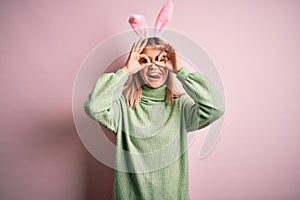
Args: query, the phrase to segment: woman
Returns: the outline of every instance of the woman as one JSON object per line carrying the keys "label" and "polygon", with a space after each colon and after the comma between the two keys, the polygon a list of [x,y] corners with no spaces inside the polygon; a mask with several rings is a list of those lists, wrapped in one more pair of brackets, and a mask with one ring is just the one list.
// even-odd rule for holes
{"label": "woman", "polygon": [[[190,200],[188,189],[188,165],[187,132],[197,130],[207,126],[223,115],[224,107],[216,90],[208,79],[198,73],[190,73],[182,64],[173,47],[157,37],[152,37],[145,39],[141,39],[133,45],[125,66],[113,73],[107,73],[100,77],[84,105],[86,113],[95,120],[112,131],[116,134],[116,164],[113,199],[140,200],[158,199],[173,200]],[[175,86],[174,74],[181,83],[187,94],[180,93]]]}

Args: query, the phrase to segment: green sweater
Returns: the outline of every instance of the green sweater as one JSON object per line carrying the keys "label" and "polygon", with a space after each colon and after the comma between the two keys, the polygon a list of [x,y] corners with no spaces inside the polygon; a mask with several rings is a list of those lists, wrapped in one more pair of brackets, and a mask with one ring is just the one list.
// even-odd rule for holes
{"label": "green sweater", "polygon": [[187,132],[197,130],[207,126],[224,114],[224,106],[221,102],[219,95],[210,80],[198,73],[191,73],[184,67],[176,76],[178,80],[182,83],[183,87],[187,94],[175,99],[173,105],[166,103],[166,85],[155,89],[144,86],[142,88],[142,97],[141,101],[135,109],[130,108],[127,104],[122,92],[124,85],[128,78],[127,73],[121,69],[114,73],[107,73],[100,77],[95,85],[84,106],[86,113],[92,118],[116,134],[116,139],[115,176],[113,194],[113,199],[118,200],[186,200],[190,199],[188,189],[188,162],[187,139]]}

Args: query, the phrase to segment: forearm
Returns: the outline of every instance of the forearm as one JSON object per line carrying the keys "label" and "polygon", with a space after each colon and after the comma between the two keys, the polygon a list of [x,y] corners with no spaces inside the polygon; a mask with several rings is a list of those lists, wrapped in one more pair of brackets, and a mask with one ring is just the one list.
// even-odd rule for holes
{"label": "forearm", "polygon": [[89,95],[84,105],[85,112],[91,117],[97,120],[97,115],[98,115],[106,111],[110,110],[112,106],[112,102],[120,97],[122,94],[123,87],[126,82],[128,78],[127,74],[124,70],[120,69],[115,73],[108,73],[101,76],[97,81],[92,91]]}
{"label": "forearm", "polygon": [[190,73],[186,68],[182,68],[178,74],[177,73],[177,77],[182,84],[184,89],[190,97],[195,102],[186,102],[186,117],[188,122],[199,128],[204,127],[211,123],[223,115],[225,110],[224,105],[217,90],[209,79],[199,73]]}

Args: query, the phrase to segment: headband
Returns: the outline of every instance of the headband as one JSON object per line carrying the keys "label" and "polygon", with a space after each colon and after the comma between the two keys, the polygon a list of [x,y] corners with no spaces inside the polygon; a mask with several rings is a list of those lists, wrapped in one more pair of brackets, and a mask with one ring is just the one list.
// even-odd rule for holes
{"label": "headband", "polygon": [[[173,9],[174,5],[172,1],[168,1],[161,9],[156,19],[155,26],[155,35],[157,35],[161,34],[162,31],[166,29],[167,25],[170,23],[173,11]],[[133,15],[129,18],[129,22],[131,26],[137,35],[144,37],[147,37],[148,33],[148,28],[149,28],[145,18],[143,15],[135,14],[137,15]]]}

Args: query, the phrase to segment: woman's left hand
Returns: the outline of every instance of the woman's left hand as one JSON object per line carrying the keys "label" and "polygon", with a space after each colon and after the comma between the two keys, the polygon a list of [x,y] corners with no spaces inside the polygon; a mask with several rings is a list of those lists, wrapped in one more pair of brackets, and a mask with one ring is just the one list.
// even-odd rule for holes
{"label": "woman's left hand", "polygon": [[[158,61],[156,61],[156,64],[159,66],[165,67],[170,71],[176,74],[182,69],[182,64],[180,59],[176,52],[174,47],[169,44],[168,45],[167,53],[166,51],[163,51],[158,57]],[[162,66],[162,63],[164,63],[164,66]]]}

